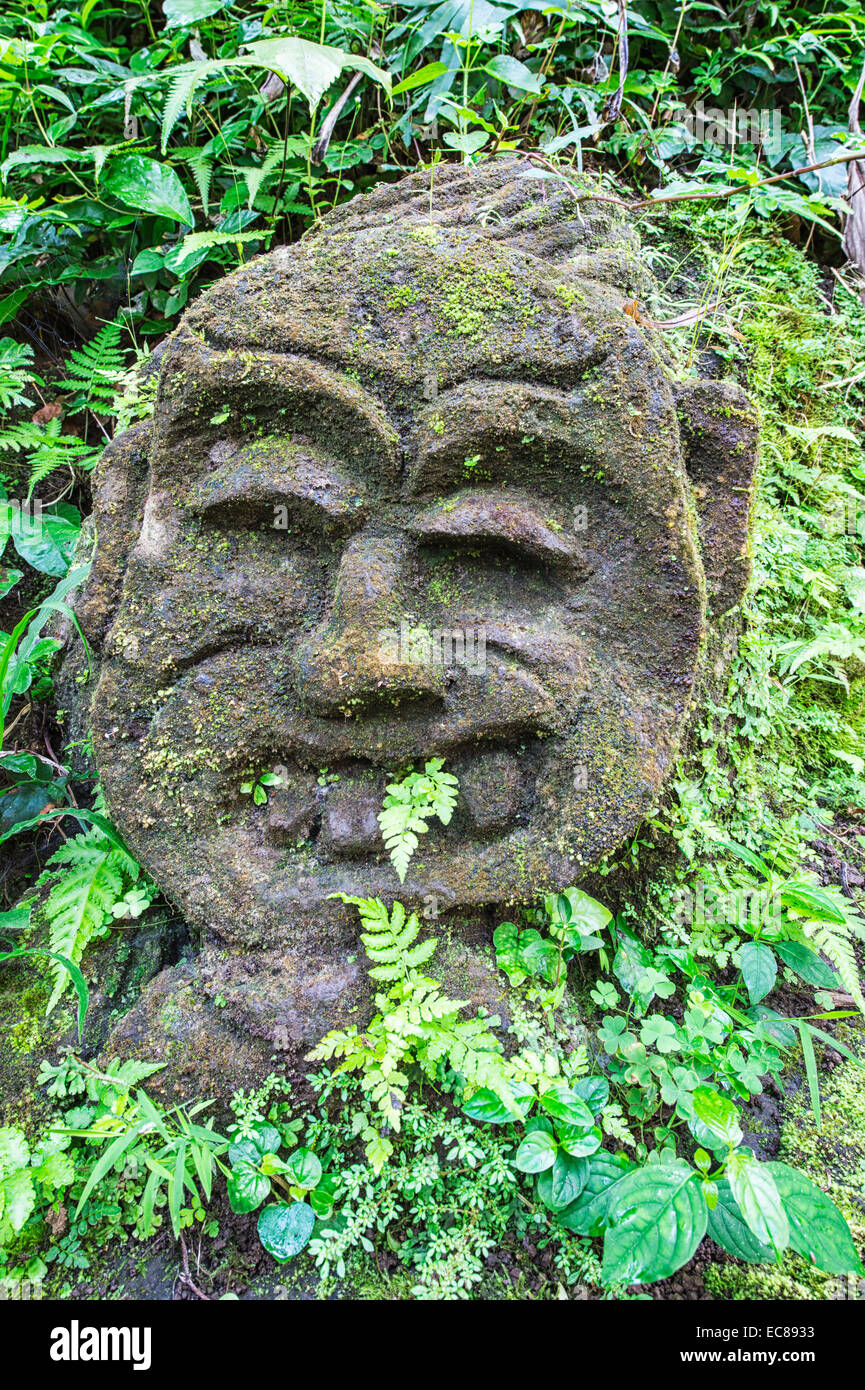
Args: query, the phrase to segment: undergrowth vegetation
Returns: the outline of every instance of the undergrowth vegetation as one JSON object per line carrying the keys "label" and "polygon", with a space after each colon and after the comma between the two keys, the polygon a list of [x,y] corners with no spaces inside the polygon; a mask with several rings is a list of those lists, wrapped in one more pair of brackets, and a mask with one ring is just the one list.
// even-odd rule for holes
{"label": "undergrowth vegetation", "polygon": [[[105,1252],[129,1240],[177,1239],[188,1289],[221,1288],[213,1243],[235,1219],[254,1220],[262,1245],[279,1264],[301,1257],[325,1291],[343,1285],[375,1295],[413,1298],[629,1296],[681,1269],[708,1238],[740,1264],[718,1264],[706,1286],[727,1297],[746,1263],[766,1265],[781,1296],[823,1296],[829,1279],[861,1274],[862,1213],[847,1189],[840,1209],[822,1188],[820,1166],[785,1140],[779,1158],[765,1158],[755,1140],[757,1099],[801,1078],[796,1121],[818,1136],[826,1124],[825,1050],[845,1058],[845,1075],[861,1075],[863,919],[848,867],[865,861],[865,453],[865,310],[838,246],[851,151],[846,119],[865,32],[863,10],[755,3],[745,12],[708,4],[594,3],[534,9],[512,0],[267,6],[206,0],[54,8],[13,3],[0,20],[0,326],[0,594],[11,617],[0,639],[0,845],[10,855],[0,922],[0,970],[42,957],[48,982],[37,1007],[56,1011],[74,996],[85,1013],[90,943],[148,919],[158,893],[108,821],[83,748],[64,744],[52,685],[61,629],[77,622],[69,602],[88,574],[89,477],[106,442],[153,409],[149,346],[173,328],[188,299],[253,253],[296,238],[332,206],[421,165],[532,150],[539,175],[559,179],[575,172],[674,200],[634,211],[656,284],[646,308],[660,324],[678,374],[722,374],[744,382],[762,411],[762,463],[754,510],[753,571],[727,684],[710,699],[666,799],[594,879],[496,924],[489,963],[507,982],[512,1019],[469,1015],[434,976],[438,941],[414,913],[353,896],[376,994],[370,1023],[329,1033],[309,1051],[311,1100],[300,1106],[278,1070],[254,1094],[235,1093],[225,1134],[208,1117],[208,1096],[166,1108],[147,1093],[158,1064],[95,1058],[82,1048],[43,1061],[38,1119],[19,1113],[0,1129],[0,1278],[54,1280],[67,1294]],[[448,823],[460,796],[457,780],[436,757],[389,784],[378,825],[400,883],[422,835]],[[250,771],[240,790],[262,806],[278,775]],[[828,883],[817,845],[836,844],[842,875]],[[186,1258],[193,1233],[200,1245],[194,1281]]]}

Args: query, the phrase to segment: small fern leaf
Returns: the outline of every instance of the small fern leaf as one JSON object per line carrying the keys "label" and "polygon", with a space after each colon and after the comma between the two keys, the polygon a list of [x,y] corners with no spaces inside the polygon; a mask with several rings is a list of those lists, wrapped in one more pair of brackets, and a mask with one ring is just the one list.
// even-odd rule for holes
{"label": "small fern leaf", "polygon": [[188,64],[177,68],[170,84],[163,112],[161,135],[161,152],[165,154],[170,136],[185,107],[187,116],[191,116],[191,104],[196,89],[213,68],[213,64],[205,62]]}
{"label": "small fern leaf", "polygon": [[[61,870],[58,880],[50,890],[44,908],[49,926],[50,950],[78,964],[90,940],[100,934],[112,917],[111,908],[124,894],[128,882],[137,880],[140,868],[129,855],[118,849],[94,827],[71,840],[49,859],[49,870]],[[45,1012],[53,1010],[69,982],[69,977],[64,965],[54,962],[55,984]]]}

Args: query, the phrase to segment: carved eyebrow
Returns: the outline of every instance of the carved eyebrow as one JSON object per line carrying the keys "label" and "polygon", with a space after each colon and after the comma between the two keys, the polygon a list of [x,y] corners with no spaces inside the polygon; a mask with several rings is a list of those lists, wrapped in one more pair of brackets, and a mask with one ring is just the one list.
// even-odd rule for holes
{"label": "carved eyebrow", "polygon": [[448,501],[428,507],[416,520],[413,528],[421,539],[429,541],[492,540],[512,550],[589,574],[591,570],[579,544],[542,514],[541,507],[522,496],[497,492],[461,493]]}
{"label": "carved eyebrow", "polygon": [[190,435],[190,421],[196,433],[207,432],[208,410],[218,415],[225,406],[241,415],[262,414],[275,432],[296,429],[306,435],[316,432],[333,446],[337,439],[339,457],[364,462],[374,453],[378,466],[396,477],[399,460],[399,435],[378,402],[358,383],[310,358],[258,351],[220,352],[186,340],[176,360],[167,359],[157,413],[157,424],[170,457],[171,446]]}
{"label": "carved eyebrow", "polygon": [[[418,422],[418,453],[404,488],[409,497],[433,489],[440,491],[465,476],[463,469],[466,455],[481,454],[486,468],[493,468],[495,483],[515,482],[521,473],[520,460],[530,457],[536,465],[539,456],[584,453],[586,462],[597,461],[597,444],[607,430],[614,435],[604,412],[588,402],[578,388],[573,392],[509,381],[477,380],[463,382],[441,395],[425,409]],[[592,429],[585,430],[591,418]]]}
{"label": "carved eyebrow", "polygon": [[363,486],[341,469],[338,462],[321,451],[276,437],[240,447],[213,472],[197,482],[190,492],[189,507],[197,515],[225,513],[234,516],[295,503],[323,514],[326,529],[342,535],[351,530],[367,515],[366,496]]}

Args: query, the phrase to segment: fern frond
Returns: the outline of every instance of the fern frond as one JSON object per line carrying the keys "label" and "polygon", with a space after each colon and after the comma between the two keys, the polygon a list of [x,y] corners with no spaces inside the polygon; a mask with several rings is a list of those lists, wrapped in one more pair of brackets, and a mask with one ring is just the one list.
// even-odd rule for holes
{"label": "fern frond", "polygon": [[170,83],[163,112],[161,135],[161,144],[162,154],[166,152],[168,140],[184,109],[189,117],[191,113],[191,104],[196,88],[212,68],[209,63],[183,65],[178,68]]}
{"label": "fern frond", "polygon": [[193,174],[202,204],[205,216],[209,216],[209,202],[213,168],[213,156],[205,154],[201,149],[193,148],[182,152],[182,156]]}
{"label": "fern frond", "polygon": [[86,408],[109,414],[119,380],[125,371],[125,355],[120,346],[123,325],[115,321],[104,324],[91,341],[71,353],[66,363],[67,377],[55,384],[61,389],[75,392],[82,399],[68,408],[72,413]]}
{"label": "fern frond", "polygon": [[825,955],[836,969],[844,987],[851,996],[859,1009],[865,1016],[865,1001],[859,979],[858,968],[853,945],[849,932],[839,925],[822,922],[810,922],[804,925],[804,932],[814,947]]}
{"label": "fern frond", "polygon": [[[50,950],[78,964],[88,943],[96,936],[101,935],[112,916],[111,908],[125,893],[128,883],[137,881],[140,870],[138,864],[94,827],[69,841],[48,860],[48,871],[63,870],[50,891],[44,905],[50,936]],[[65,967],[56,961],[53,966],[56,981],[46,1011],[52,1011],[70,980]]]}
{"label": "fern frond", "polygon": [[88,445],[76,436],[61,433],[60,421],[56,419],[48,422],[44,429],[44,435],[31,456],[28,483],[28,497],[32,495],[37,484],[57,469],[78,467],[89,471],[93,469],[101,454],[101,448]]}
{"label": "fern frond", "polygon": [[443,759],[428,760],[423,773],[410,773],[400,783],[389,784],[378,820],[383,839],[400,882],[404,882],[409,862],[418,844],[418,835],[428,831],[428,822],[434,815],[445,825],[449,823],[456,804],[458,780],[451,774],[442,772]]}

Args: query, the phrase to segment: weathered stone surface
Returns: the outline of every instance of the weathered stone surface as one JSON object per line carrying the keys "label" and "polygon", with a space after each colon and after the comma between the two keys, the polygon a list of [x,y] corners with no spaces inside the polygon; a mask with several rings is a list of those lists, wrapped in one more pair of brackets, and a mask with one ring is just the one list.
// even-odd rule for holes
{"label": "weathered stone surface", "polygon": [[[94,751],[112,814],[134,852],[216,950],[258,963],[246,977],[221,967],[204,986],[251,1032],[300,1038],[362,1012],[367,992],[353,912],[328,899],[336,891],[456,908],[522,902],[575,881],[636,827],[658,798],[683,737],[705,634],[707,585],[716,612],[738,601],[747,573],[747,518],[755,450],[754,414],[738,389],[711,383],[674,384],[654,330],[621,312],[642,274],[635,235],[608,205],[582,202],[509,161],[424,172],[339,209],[299,244],[259,258],[219,283],[190,309],[164,352],[142,512],[128,551],[111,519],[111,462],[106,465],[97,523],[111,548],[82,607],[92,636],[105,638],[92,712]],[[424,836],[401,891],[373,825],[387,777],[435,754],[459,772],[465,792],[449,827]],[[262,806],[238,791],[245,772],[283,768],[286,785]],[[115,614],[106,615],[106,565],[123,585]],[[451,661],[428,659],[458,633]],[[112,452],[129,473],[130,445]]]}

